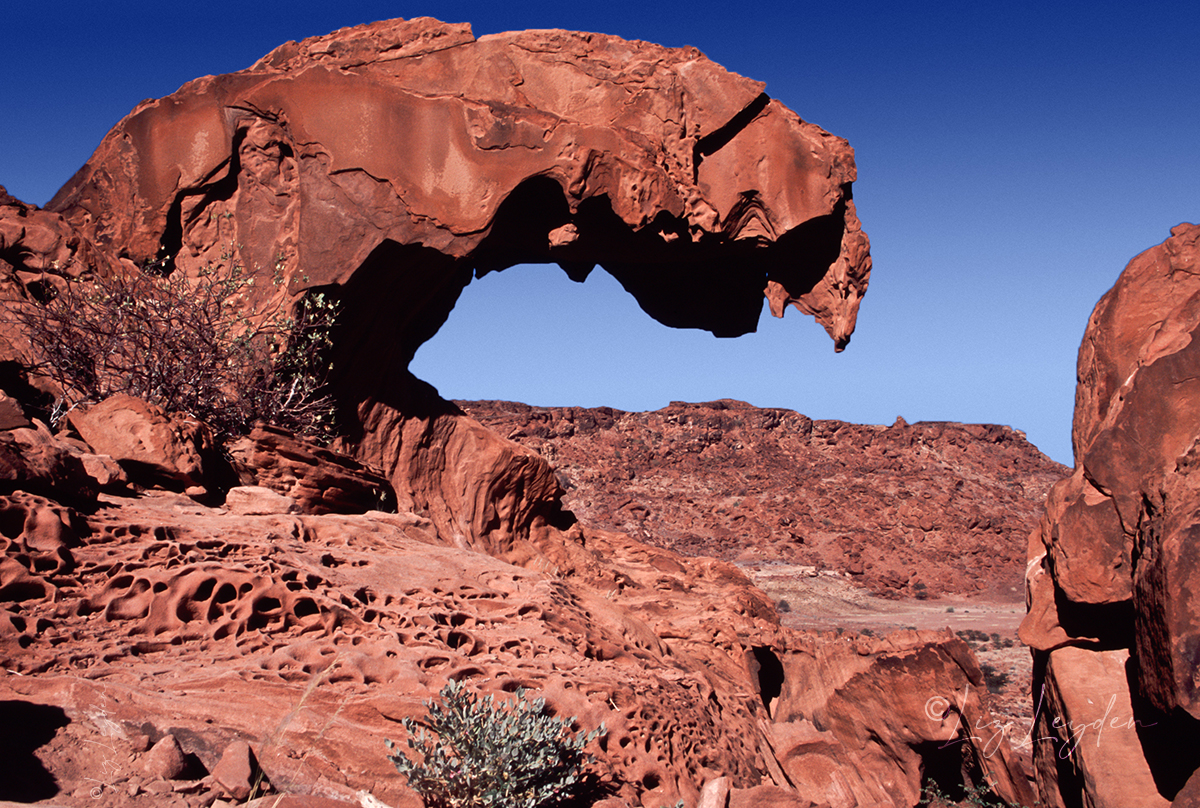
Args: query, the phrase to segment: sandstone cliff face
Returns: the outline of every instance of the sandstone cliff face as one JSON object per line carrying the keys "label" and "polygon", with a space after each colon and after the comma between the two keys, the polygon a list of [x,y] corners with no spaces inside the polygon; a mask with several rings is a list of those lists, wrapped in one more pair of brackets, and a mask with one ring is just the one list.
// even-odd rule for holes
{"label": "sandstone cliff face", "polygon": [[1184,786],[1200,764],[1200,706],[1196,689],[1200,620],[1191,593],[1200,585],[1195,562],[1194,526],[1197,519],[1196,441],[1200,433],[1200,355],[1195,338],[1200,324],[1200,227],[1184,224],[1173,229],[1171,238],[1135,258],[1093,311],[1080,351],[1074,425],[1075,473],[1052,490],[1042,521],[1030,538],[1028,576],[1029,613],[1021,628],[1022,639],[1035,649],[1035,697],[1044,700],[1035,755],[1044,802],[1051,805],[1191,805],[1200,782]]}
{"label": "sandstone cliff face", "polygon": [[735,400],[692,404],[677,402],[657,412],[633,413],[610,409],[536,407],[508,402],[456,402],[481,423],[550,459],[566,489],[563,504],[586,523],[620,531],[688,555],[705,555],[746,562],[782,561],[848,573],[876,591],[924,597],[945,594],[984,594],[1020,601],[1028,533],[1036,526],[1047,491],[1070,471],[1042,455],[1017,432],[1003,426],[928,423],[867,426],[810,418],[789,410],[756,408]]}

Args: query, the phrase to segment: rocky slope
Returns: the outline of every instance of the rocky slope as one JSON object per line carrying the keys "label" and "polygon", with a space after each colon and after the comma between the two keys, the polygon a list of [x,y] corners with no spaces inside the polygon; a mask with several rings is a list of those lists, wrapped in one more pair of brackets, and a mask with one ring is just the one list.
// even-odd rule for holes
{"label": "rocky slope", "polygon": [[813,419],[789,410],[756,408],[741,402],[674,403],[656,412],[632,413],[609,409],[534,407],[515,402],[457,402],[471,417],[551,460],[566,491],[563,504],[587,523],[622,532],[687,555],[707,555],[745,564],[786,563],[845,573],[875,591],[907,596],[978,595],[1021,602],[1027,534],[1036,526],[1047,491],[1070,471],[1041,454],[1018,432],[1004,426],[897,422],[887,428]]}
{"label": "rocky slope", "polygon": [[[608,727],[593,745],[599,788],[587,800],[610,806],[695,804],[703,786],[734,806],[914,804],[930,777],[950,788],[986,780],[1012,799],[1029,797],[1023,773],[1006,744],[976,739],[962,727],[995,723],[982,672],[967,645],[948,631],[902,631],[883,637],[784,629],[770,601],[736,567],[712,558],[690,558],[585,524],[534,529],[500,558],[455,546],[429,520],[411,512],[328,513],[329,499],[295,499],[309,488],[293,481],[343,475],[350,461],[262,435],[248,464],[269,487],[235,486],[216,507],[167,490],[137,488],[102,472],[112,465],[170,488],[179,457],[179,429],[149,429],[164,416],[126,397],[98,408],[145,437],[134,459],[91,454],[92,446],[21,419],[19,405],[5,398],[10,427],[0,431],[0,547],[0,713],[22,733],[8,736],[7,778],[0,778],[0,799],[61,805],[206,805],[268,791],[326,799],[285,805],[334,806],[379,799],[392,806],[420,805],[385,759],[383,740],[403,736],[399,720],[422,715],[422,704],[452,678],[503,697],[520,687],[535,690],[582,728]],[[211,467],[192,470],[204,482],[224,476]]]}

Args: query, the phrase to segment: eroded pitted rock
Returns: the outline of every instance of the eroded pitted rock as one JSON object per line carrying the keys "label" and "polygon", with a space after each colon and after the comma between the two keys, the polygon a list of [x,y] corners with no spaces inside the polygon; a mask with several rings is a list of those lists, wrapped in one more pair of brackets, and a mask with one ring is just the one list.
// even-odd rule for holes
{"label": "eroded pitted rock", "polygon": [[70,576],[77,565],[71,549],[79,544],[77,532],[80,522],[74,511],[48,499],[21,491],[0,496],[0,659],[6,664],[21,656],[24,649],[53,624],[53,615],[31,616],[26,608],[28,604],[55,600],[63,583],[73,582]]}
{"label": "eroded pitted rock", "polygon": [[[425,521],[410,514],[236,516],[162,492],[118,502],[87,517],[88,530],[72,550],[74,565],[55,591],[31,592],[19,603],[23,632],[0,623],[4,667],[25,675],[0,678],[0,701],[16,689],[82,717],[62,748],[68,752],[141,734],[157,740],[170,731],[214,776],[224,751],[236,742],[250,742],[266,775],[280,792],[329,794],[349,799],[365,789],[390,806],[415,804],[383,753],[384,738],[402,740],[400,718],[422,715],[423,706],[451,677],[503,700],[522,687],[544,695],[556,714],[576,716],[580,728],[608,727],[588,752],[628,805],[695,804],[706,781],[728,776],[731,801],[747,805],[766,782],[779,805],[836,804],[849,792],[861,804],[889,804],[897,793],[911,797],[937,758],[932,746],[950,742],[955,756],[970,748],[1007,799],[1022,798],[1008,754],[989,735],[978,742],[965,727],[992,726],[986,695],[975,693],[981,676],[963,642],[945,633],[915,632],[884,639],[781,630],[768,600],[734,566],[712,559],[688,559],[619,534],[577,527],[566,535],[544,527],[530,541],[542,545],[541,570],[519,568],[481,553],[443,546]],[[931,715],[923,704],[935,695],[960,712]],[[128,793],[103,791],[98,806],[121,806]],[[213,797],[203,789],[181,803],[200,807]]]}

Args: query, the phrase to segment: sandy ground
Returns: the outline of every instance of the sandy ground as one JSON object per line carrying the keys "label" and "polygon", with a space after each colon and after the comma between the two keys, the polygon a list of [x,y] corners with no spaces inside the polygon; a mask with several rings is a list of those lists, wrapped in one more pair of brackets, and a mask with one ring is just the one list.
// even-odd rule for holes
{"label": "sandy ground", "polygon": [[979,600],[962,598],[943,598],[934,600],[890,599],[877,596],[855,585],[852,578],[828,571],[817,573],[809,566],[772,565],[743,568],[759,586],[779,605],[784,625],[801,628],[860,630],[867,627],[877,632],[897,628],[942,629],[948,627],[955,631],[969,629],[1015,637],[1017,628],[1025,613],[1024,601]]}
{"label": "sandy ground", "polygon": [[[1016,633],[1025,612],[1024,602],[961,598],[921,600],[881,598],[854,584],[853,579],[830,571],[818,573],[811,567],[774,564],[742,568],[776,603],[784,626],[801,629],[841,630],[882,634],[906,628],[954,630],[972,647],[982,667],[993,672],[993,708],[998,719],[1010,725],[1009,738],[1023,738],[1030,734],[1033,717],[1033,701],[1031,695],[1032,659],[1028,648],[1021,644]],[[1029,749],[1018,744],[1015,750],[1029,767]]]}

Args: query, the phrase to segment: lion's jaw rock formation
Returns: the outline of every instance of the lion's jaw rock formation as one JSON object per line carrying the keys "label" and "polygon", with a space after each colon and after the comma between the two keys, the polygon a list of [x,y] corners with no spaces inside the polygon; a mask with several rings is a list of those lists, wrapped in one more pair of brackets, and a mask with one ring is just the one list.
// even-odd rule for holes
{"label": "lion's jaw rock formation", "polygon": [[[437,331],[470,278],[521,262],[557,262],[578,281],[600,263],[660,322],[732,336],[754,330],[765,294],[776,317],[790,304],[817,317],[841,350],[850,337],[872,264],[850,192],[856,169],[849,144],[802,119],[763,92],[764,85],[727,72],[694,49],[672,49],[595,34],[540,30],[474,38],[467,26],[420,19],[382,22],[282,46],[240,73],[197,79],[167,98],[145,102],[113,129],[90,160],[48,205],[91,242],[136,262],[163,260],[188,273],[234,261],[294,294],[317,287],[336,288],[345,311],[334,364],[342,409],[363,426],[346,447],[389,473],[399,494],[451,535],[486,537],[503,547],[552,505],[559,491],[545,464],[511,444],[496,443],[406,373],[416,348]],[[470,469],[479,484],[467,485],[441,459],[467,452],[499,459]]]}
{"label": "lion's jaw rock formation", "polygon": [[1093,311],[1080,349],[1074,426],[1075,474],[1052,489],[1040,527],[1031,535],[1027,579],[1029,612],[1021,628],[1021,638],[1035,650],[1035,694],[1040,704],[1035,757],[1045,806],[1194,805],[1200,796],[1200,779],[1192,775],[1200,763],[1200,700],[1197,696],[1197,649],[1200,645],[1200,613],[1192,597],[1200,583],[1196,562],[1195,527],[1200,509],[1196,471],[1200,431],[1200,271],[1200,226],[1184,224],[1172,229],[1172,238],[1136,257]]}
{"label": "lion's jaw rock formation", "polygon": [[[649,313],[667,324],[734,336],[754,329],[765,292],[777,317],[788,303],[815,315],[841,348],[849,339],[871,264],[849,191],[856,172],[851,147],[766,96],[763,84],[729,73],[692,48],[672,49],[595,34],[535,30],[473,39],[469,27],[424,19],[388,21],[283,46],[241,73],[197,79],[165,99],[145,102],[111,132],[86,166],[49,203],[100,245],[117,247],[136,262],[167,257],[186,270],[221,261],[225,251],[255,272],[285,271],[294,288],[345,283],[371,269],[399,276],[413,261],[388,253],[398,245],[421,246],[480,273],[522,262],[558,262],[580,279],[598,262],[618,277]],[[416,348],[411,336],[392,347],[400,353]],[[387,301],[403,320],[405,300]],[[447,270],[446,284],[468,280]]]}

